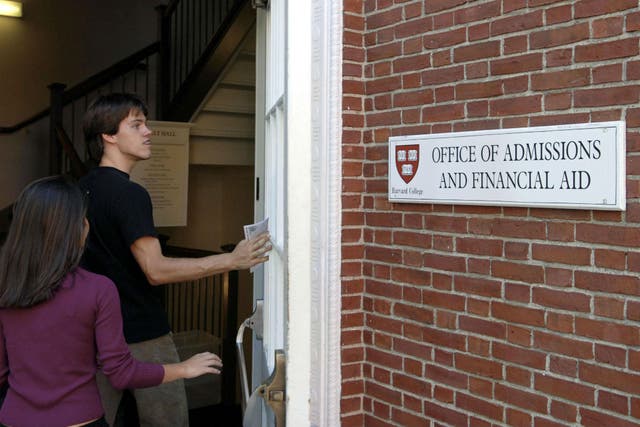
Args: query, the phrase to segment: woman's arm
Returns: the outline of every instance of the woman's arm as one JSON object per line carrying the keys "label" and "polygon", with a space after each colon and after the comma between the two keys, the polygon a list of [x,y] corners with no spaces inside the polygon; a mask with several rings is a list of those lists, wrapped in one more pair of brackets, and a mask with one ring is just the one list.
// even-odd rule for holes
{"label": "woman's arm", "polygon": [[221,372],[222,362],[220,358],[215,354],[208,352],[204,352],[195,355],[183,362],[163,365],[164,371],[164,375],[162,383],[170,382],[179,379],[195,378],[204,374],[218,374]]}

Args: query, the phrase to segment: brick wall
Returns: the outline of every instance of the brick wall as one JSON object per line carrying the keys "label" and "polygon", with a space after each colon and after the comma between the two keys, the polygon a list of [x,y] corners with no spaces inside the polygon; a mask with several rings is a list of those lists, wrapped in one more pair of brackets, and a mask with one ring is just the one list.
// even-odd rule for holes
{"label": "brick wall", "polygon": [[[640,424],[640,115],[640,9],[637,0],[344,0],[343,167],[343,203],[342,426],[492,426],[628,426]],[[604,121],[627,120],[627,208],[624,212],[432,205],[392,204],[387,201],[387,141],[389,136]]]}

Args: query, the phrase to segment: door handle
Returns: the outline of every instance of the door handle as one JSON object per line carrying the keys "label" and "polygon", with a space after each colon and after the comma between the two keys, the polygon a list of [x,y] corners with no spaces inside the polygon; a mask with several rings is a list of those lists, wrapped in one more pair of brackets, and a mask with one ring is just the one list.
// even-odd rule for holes
{"label": "door handle", "polygon": [[286,357],[283,350],[280,349],[275,351],[275,365],[274,370],[271,375],[258,389],[258,390],[269,407],[271,407],[276,419],[276,427],[285,427],[286,413]]}
{"label": "door handle", "polygon": [[242,408],[244,412],[249,401],[249,385],[247,377],[247,370],[243,345],[244,332],[247,327],[254,331],[258,340],[262,340],[263,336],[263,300],[256,300],[256,306],[253,313],[249,318],[245,319],[238,330],[236,338],[236,344],[239,361],[240,377],[241,381],[243,398],[242,403]]}
{"label": "door handle", "polygon": [[244,333],[247,327],[254,331],[258,340],[263,340],[263,300],[256,300],[256,306],[253,314],[242,323],[236,337],[236,344],[238,355],[243,398],[242,403],[244,427],[260,426],[259,413],[259,400],[261,396],[272,410],[276,419],[276,427],[285,427],[286,411],[286,357],[283,350],[275,350],[275,366],[272,374],[250,395],[243,344]]}
{"label": "door handle", "polygon": [[259,398],[262,397],[273,412],[275,416],[275,427],[285,427],[286,419],[286,357],[283,350],[280,349],[275,351],[275,367],[271,375],[254,392],[249,399],[243,417],[243,427],[258,427],[262,424],[259,410]]}

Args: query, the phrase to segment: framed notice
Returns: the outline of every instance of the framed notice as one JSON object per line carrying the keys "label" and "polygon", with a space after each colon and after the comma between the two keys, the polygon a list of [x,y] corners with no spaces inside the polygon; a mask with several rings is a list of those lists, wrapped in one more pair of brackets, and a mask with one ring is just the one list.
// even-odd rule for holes
{"label": "framed notice", "polygon": [[487,205],[606,210],[624,210],[626,201],[626,129],[624,121],[465,132],[395,137],[389,139],[389,165],[388,198],[390,202]]}
{"label": "framed notice", "polygon": [[188,183],[189,159],[189,141],[190,123],[174,122],[148,121],[147,124],[153,133],[151,138],[152,146],[152,155],[150,159],[138,162],[131,173],[131,179],[144,186],[149,193],[153,204],[154,224],[159,227],[176,226],[186,226],[187,220]]}

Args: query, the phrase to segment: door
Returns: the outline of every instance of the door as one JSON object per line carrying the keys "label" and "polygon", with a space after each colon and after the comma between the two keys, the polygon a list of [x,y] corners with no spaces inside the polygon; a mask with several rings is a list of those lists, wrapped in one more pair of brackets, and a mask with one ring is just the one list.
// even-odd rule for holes
{"label": "door", "polygon": [[[264,326],[262,340],[253,339],[252,389],[258,387],[274,371],[276,350],[286,350],[287,274],[286,220],[287,216],[286,183],[287,177],[286,152],[287,138],[286,125],[287,121],[285,73],[286,59],[285,0],[270,0],[267,8],[257,8],[256,69],[256,187],[255,216],[256,221],[269,217],[269,227],[273,249],[267,263],[255,270],[254,277],[254,299],[263,301]],[[262,402],[262,426],[275,426],[274,413]]]}

